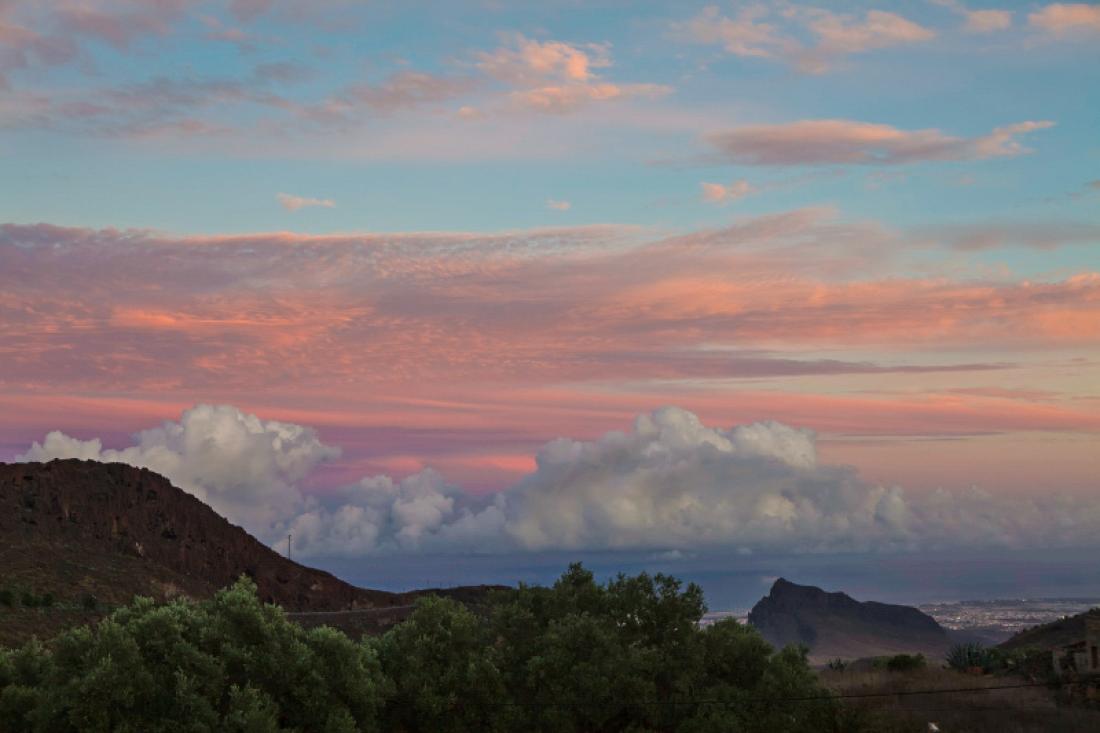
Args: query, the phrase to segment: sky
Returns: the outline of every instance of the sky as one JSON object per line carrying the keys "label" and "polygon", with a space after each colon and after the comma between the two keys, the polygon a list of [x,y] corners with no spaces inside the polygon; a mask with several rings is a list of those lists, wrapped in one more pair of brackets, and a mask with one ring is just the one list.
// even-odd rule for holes
{"label": "sky", "polygon": [[[1100,504],[1100,4],[927,1],[869,3],[433,2],[242,0],[0,0],[0,460],[101,459],[150,466],[271,544],[293,533],[297,554],[370,585],[537,578],[576,555],[604,567],[661,567],[703,579],[722,565],[736,581],[791,570],[842,583],[881,552],[879,585],[922,556],[932,568],[963,547],[987,578],[997,556],[1006,588],[1037,558],[1099,544]],[[1095,591],[1098,578],[1082,573],[1049,589]],[[380,556],[403,571],[405,580],[362,570]],[[963,593],[959,578],[922,595]]]}

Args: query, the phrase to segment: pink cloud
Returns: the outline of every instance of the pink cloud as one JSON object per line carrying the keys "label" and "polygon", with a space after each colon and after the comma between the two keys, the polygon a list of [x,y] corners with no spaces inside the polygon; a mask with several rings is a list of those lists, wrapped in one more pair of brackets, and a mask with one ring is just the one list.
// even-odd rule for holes
{"label": "pink cloud", "polygon": [[482,52],[477,55],[477,66],[487,75],[516,84],[536,84],[547,79],[557,79],[570,82],[587,82],[595,78],[594,69],[611,67],[609,47],[603,44],[588,44],[583,47],[559,41],[537,41],[517,33],[508,37],[508,45],[489,52]]}
{"label": "pink cloud", "polygon": [[51,66],[67,63],[78,56],[78,47],[72,39],[62,35],[49,35],[41,33],[5,17],[4,8],[0,7],[0,91],[7,87],[7,74],[14,70],[27,68],[36,64]]}
{"label": "pink cloud", "polygon": [[763,6],[755,6],[741,9],[735,18],[723,16],[717,6],[708,6],[692,19],[673,26],[678,35],[696,43],[722,46],[727,52],[738,56],[771,58],[797,52],[801,46],[794,39],[783,35],[775,25],[761,20],[769,14]]}
{"label": "pink cloud", "polygon": [[1100,32],[1100,6],[1082,3],[1054,3],[1029,14],[1028,21],[1031,26],[1055,35],[1065,35],[1075,33],[1095,33]]}
{"label": "pink cloud", "polygon": [[725,203],[737,200],[753,193],[755,189],[747,180],[738,180],[728,184],[704,182],[700,184],[704,201],[711,203]]}
{"label": "pink cloud", "polygon": [[514,105],[539,112],[560,113],[570,112],[590,103],[637,97],[655,97],[670,93],[668,86],[646,83],[614,83],[599,76],[595,70],[612,66],[609,46],[605,44],[587,44],[580,46],[559,41],[539,41],[517,34],[506,37],[507,45],[491,51],[478,53],[476,66],[485,75],[505,83],[512,88],[508,95]]}
{"label": "pink cloud", "polygon": [[875,49],[927,41],[935,37],[934,32],[897,14],[879,10],[869,10],[862,19],[819,10],[809,11],[808,28],[819,37],[818,51],[825,54],[837,54],[844,55],[860,53]]}
{"label": "pink cloud", "polygon": [[990,33],[1009,29],[1012,25],[1013,11],[988,9],[982,10],[966,11],[964,29],[972,33]]}
{"label": "pink cloud", "polygon": [[1021,135],[1054,126],[1050,121],[1028,121],[997,128],[987,135],[973,138],[954,137],[936,129],[904,130],[888,125],[836,119],[822,119],[767,125],[746,126],[708,136],[708,141],[730,162],[747,165],[811,165],[834,164],[888,165],[941,160],[967,160],[1015,156],[1029,152],[1016,138]]}
{"label": "pink cloud", "polygon": [[[187,237],[146,231],[3,225],[0,239],[0,446],[23,447],[56,427],[82,438],[104,435],[98,426],[110,423],[116,445],[125,444],[125,433],[174,416],[194,402],[229,402],[274,419],[317,426],[323,438],[348,447],[348,456],[325,470],[334,480],[381,471],[413,472],[432,465],[479,489],[506,486],[527,470],[534,448],[557,435],[595,436],[656,405],[679,404],[718,424],[776,419],[838,435],[897,436],[898,449],[849,449],[844,460],[882,468],[888,455],[908,456],[910,436],[960,437],[1042,430],[1057,440],[1098,430],[1096,405],[1071,394],[1034,393],[1091,368],[1091,362],[1046,364],[1049,353],[1100,357],[1100,275],[1087,273],[1046,283],[890,276],[890,254],[905,239],[870,223],[844,223],[826,209],[740,219],[728,227],[650,241],[629,229],[582,227],[486,234],[454,232],[309,236],[286,233]],[[1058,453],[1074,465],[1083,464],[1084,440]],[[966,474],[972,482],[1000,474],[994,468]],[[1016,391],[989,391],[1009,383]]]}
{"label": "pink cloud", "polygon": [[1014,12],[1009,10],[989,9],[972,10],[958,0],[931,0],[937,5],[946,8],[964,19],[963,30],[968,33],[977,34],[986,34],[1009,29],[1013,23]]}
{"label": "pink cloud", "polygon": [[[716,6],[708,6],[691,20],[674,24],[673,29],[677,36],[699,44],[722,46],[726,52],[739,56],[783,60],[805,73],[821,74],[833,67],[838,59],[875,50],[929,41],[935,37],[935,32],[895,13],[874,9],[868,11],[861,17],[812,7],[788,5],[772,10],[762,4],[740,9],[734,18],[724,16]],[[809,33],[816,42],[808,44],[800,40],[798,33]]]}
{"label": "pink cloud", "polygon": [[[704,380],[1003,369],[1003,359],[897,363],[898,349],[965,349],[977,342],[991,349],[1086,348],[1100,337],[1100,275],[1087,273],[1051,282],[991,282],[891,277],[877,265],[897,240],[877,227],[832,221],[822,212],[798,212],[647,243],[608,229],[581,228],[495,234],[351,235],[316,237],[284,233],[221,237],[174,237],[153,233],[5,226],[0,232],[0,338],[6,346],[4,379],[11,388],[36,389],[46,384],[84,389],[141,389],[276,388],[278,384],[350,384],[401,391],[422,382],[491,380],[503,385],[668,379]],[[884,360],[811,356],[821,348],[894,355]]]}

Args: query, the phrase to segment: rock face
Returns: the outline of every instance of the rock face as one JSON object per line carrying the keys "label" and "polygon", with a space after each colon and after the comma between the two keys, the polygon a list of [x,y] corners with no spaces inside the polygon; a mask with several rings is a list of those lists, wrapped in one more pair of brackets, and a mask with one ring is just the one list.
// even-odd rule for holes
{"label": "rock face", "polygon": [[817,663],[836,658],[849,659],[905,653],[922,653],[930,657],[941,657],[950,646],[948,632],[931,617],[912,607],[874,602],[860,602],[841,592],[827,592],[817,587],[797,585],[781,578],[773,585],[768,595],[755,605],[747,619],[772,645],[803,644],[809,647],[811,659]]}
{"label": "rock face", "polygon": [[125,465],[75,460],[59,460],[46,463],[0,464],[0,561],[5,581],[52,592],[59,598],[72,597],[73,587],[111,602],[126,602],[135,592],[161,597],[179,592],[195,596],[206,596],[246,574],[256,581],[261,597],[293,611],[330,611],[406,604],[403,595],[357,588],[323,571],[305,567],[278,554],[157,473]]}

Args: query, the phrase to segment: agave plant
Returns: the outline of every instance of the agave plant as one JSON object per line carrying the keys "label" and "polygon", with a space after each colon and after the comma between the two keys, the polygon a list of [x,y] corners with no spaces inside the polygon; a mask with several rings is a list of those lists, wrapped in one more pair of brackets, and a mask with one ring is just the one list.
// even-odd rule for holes
{"label": "agave plant", "polygon": [[963,671],[978,668],[984,671],[994,666],[996,656],[993,650],[987,648],[977,641],[954,645],[946,656],[947,665],[952,669]]}

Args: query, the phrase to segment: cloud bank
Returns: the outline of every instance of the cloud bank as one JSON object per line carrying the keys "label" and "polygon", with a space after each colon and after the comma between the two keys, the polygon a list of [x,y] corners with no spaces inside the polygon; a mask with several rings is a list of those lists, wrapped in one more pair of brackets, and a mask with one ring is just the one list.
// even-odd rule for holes
{"label": "cloud bank", "polygon": [[398,479],[383,475],[365,477],[326,496],[306,496],[299,485],[315,467],[340,454],[305,426],[264,420],[229,406],[200,405],[186,411],[179,420],[134,435],[134,445],[120,450],[104,449],[100,440],[82,441],[54,431],[18,458],[22,461],[67,458],[119,461],[156,470],[270,543],[292,532],[300,556],[356,556],[382,553],[464,551],[499,552],[596,549],[732,548],[740,551],[829,552],[857,550],[911,550],[971,546],[1035,547],[1094,543],[1100,529],[1100,500],[1057,497],[1004,498],[979,490],[910,495],[900,488],[871,485],[851,468],[820,463],[813,432],[771,421],[724,428],[707,426],[690,411],[668,406],[637,417],[629,430],[611,432],[591,442],[560,438],[545,444],[537,453],[535,470],[504,491],[488,496],[472,496],[429,469]]}

